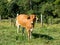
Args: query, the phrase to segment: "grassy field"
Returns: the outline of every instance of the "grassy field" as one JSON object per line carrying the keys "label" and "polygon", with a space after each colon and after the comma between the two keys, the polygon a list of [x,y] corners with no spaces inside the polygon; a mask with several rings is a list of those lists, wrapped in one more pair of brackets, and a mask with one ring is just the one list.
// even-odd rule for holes
{"label": "grassy field", "polygon": [[43,24],[45,25],[42,27],[41,26],[39,23],[36,24],[34,30],[32,34],[32,38],[29,42],[27,39],[27,34],[25,30],[25,34],[26,35],[22,36],[21,31],[21,29],[19,34],[16,33],[16,26],[15,28],[12,24],[12,27],[10,23],[7,19],[6,21],[1,21],[0,24],[0,45],[60,45],[60,24],[47,25]]}

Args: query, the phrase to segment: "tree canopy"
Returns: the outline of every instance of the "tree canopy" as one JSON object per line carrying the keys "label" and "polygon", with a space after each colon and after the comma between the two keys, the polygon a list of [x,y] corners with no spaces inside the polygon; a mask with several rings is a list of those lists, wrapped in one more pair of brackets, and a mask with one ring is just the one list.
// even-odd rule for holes
{"label": "tree canopy", "polygon": [[38,16],[40,16],[41,13],[45,16],[60,17],[60,0],[0,0],[0,14],[2,17],[2,18],[15,17],[16,17],[16,14],[19,13],[25,13],[29,14],[34,13]]}

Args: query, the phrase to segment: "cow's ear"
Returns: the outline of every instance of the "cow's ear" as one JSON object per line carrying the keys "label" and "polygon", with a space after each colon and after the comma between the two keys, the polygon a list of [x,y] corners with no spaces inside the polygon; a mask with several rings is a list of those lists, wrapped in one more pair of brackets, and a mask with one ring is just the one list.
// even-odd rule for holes
{"label": "cow's ear", "polygon": [[30,19],[30,15],[29,17],[26,19]]}

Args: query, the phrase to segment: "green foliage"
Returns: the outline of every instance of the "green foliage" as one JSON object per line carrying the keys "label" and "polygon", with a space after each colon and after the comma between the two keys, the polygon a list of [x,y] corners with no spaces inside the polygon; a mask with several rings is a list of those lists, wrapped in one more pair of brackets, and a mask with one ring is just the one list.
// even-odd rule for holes
{"label": "green foliage", "polygon": [[19,10],[19,6],[14,2],[13,2],[9,5],[8,12],[9,13],[11,17],[16,17],[16,13],[17,14]]}
{"label": "green foliage", "polygon": [[0,0],[0,10],[0,14],[2,17],[3,18],[7,17],[7,11],[8,13],[7,7],[6,3],[7,5],[7,1],[5,0],[1,0],[3,1]]}
{"label": "green foliage", "polygon": [[37,2],[37,3],[41,1],[42,0],[33,0],[31,1]]}
{"label": "green foliage", "polygon": [[54,4],[59,5],[60,5],[60,0],[56,0],[54,3]]}
{"label": "green foliage", "polygon": [[60,12],[59,14],[60,10],[60,5],[55,5],[55,11],[54,9],[53,14],[57,14],[58,17],[60,17]]}
{"label": "green foliage", "polygon": [[35,12],[32,10],[30,10],[26,13],[29,14],[33,14]]}
{"label": "green foliage", "polygon": [[[0,0],[0,15],[2,15],[2,18],[6,18],[10,17],[13,18],[11,17],[16,17],[16,14],[19,13],[25,13],[30,14],[35,13],[40,19],[40,15],[43,14],[43,19],[45,19],[44,22],[48,16],[48,19],[49,21],[49,18],[52,16],[53,18],[57,18],[55,17],[59,18],[60,16],[60,0]],[[49,16],[50,16],[50,17],[49,17]],[[48,21],[47,21],[47,22],[48,22]]]}

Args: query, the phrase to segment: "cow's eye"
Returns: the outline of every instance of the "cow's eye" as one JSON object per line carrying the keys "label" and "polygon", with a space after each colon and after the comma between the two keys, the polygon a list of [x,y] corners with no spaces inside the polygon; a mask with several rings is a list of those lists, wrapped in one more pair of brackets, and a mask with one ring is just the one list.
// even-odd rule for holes
{"label": "cow's eye", "polygon": [[30,17],[26,18],[29,19],[30,19]]}

